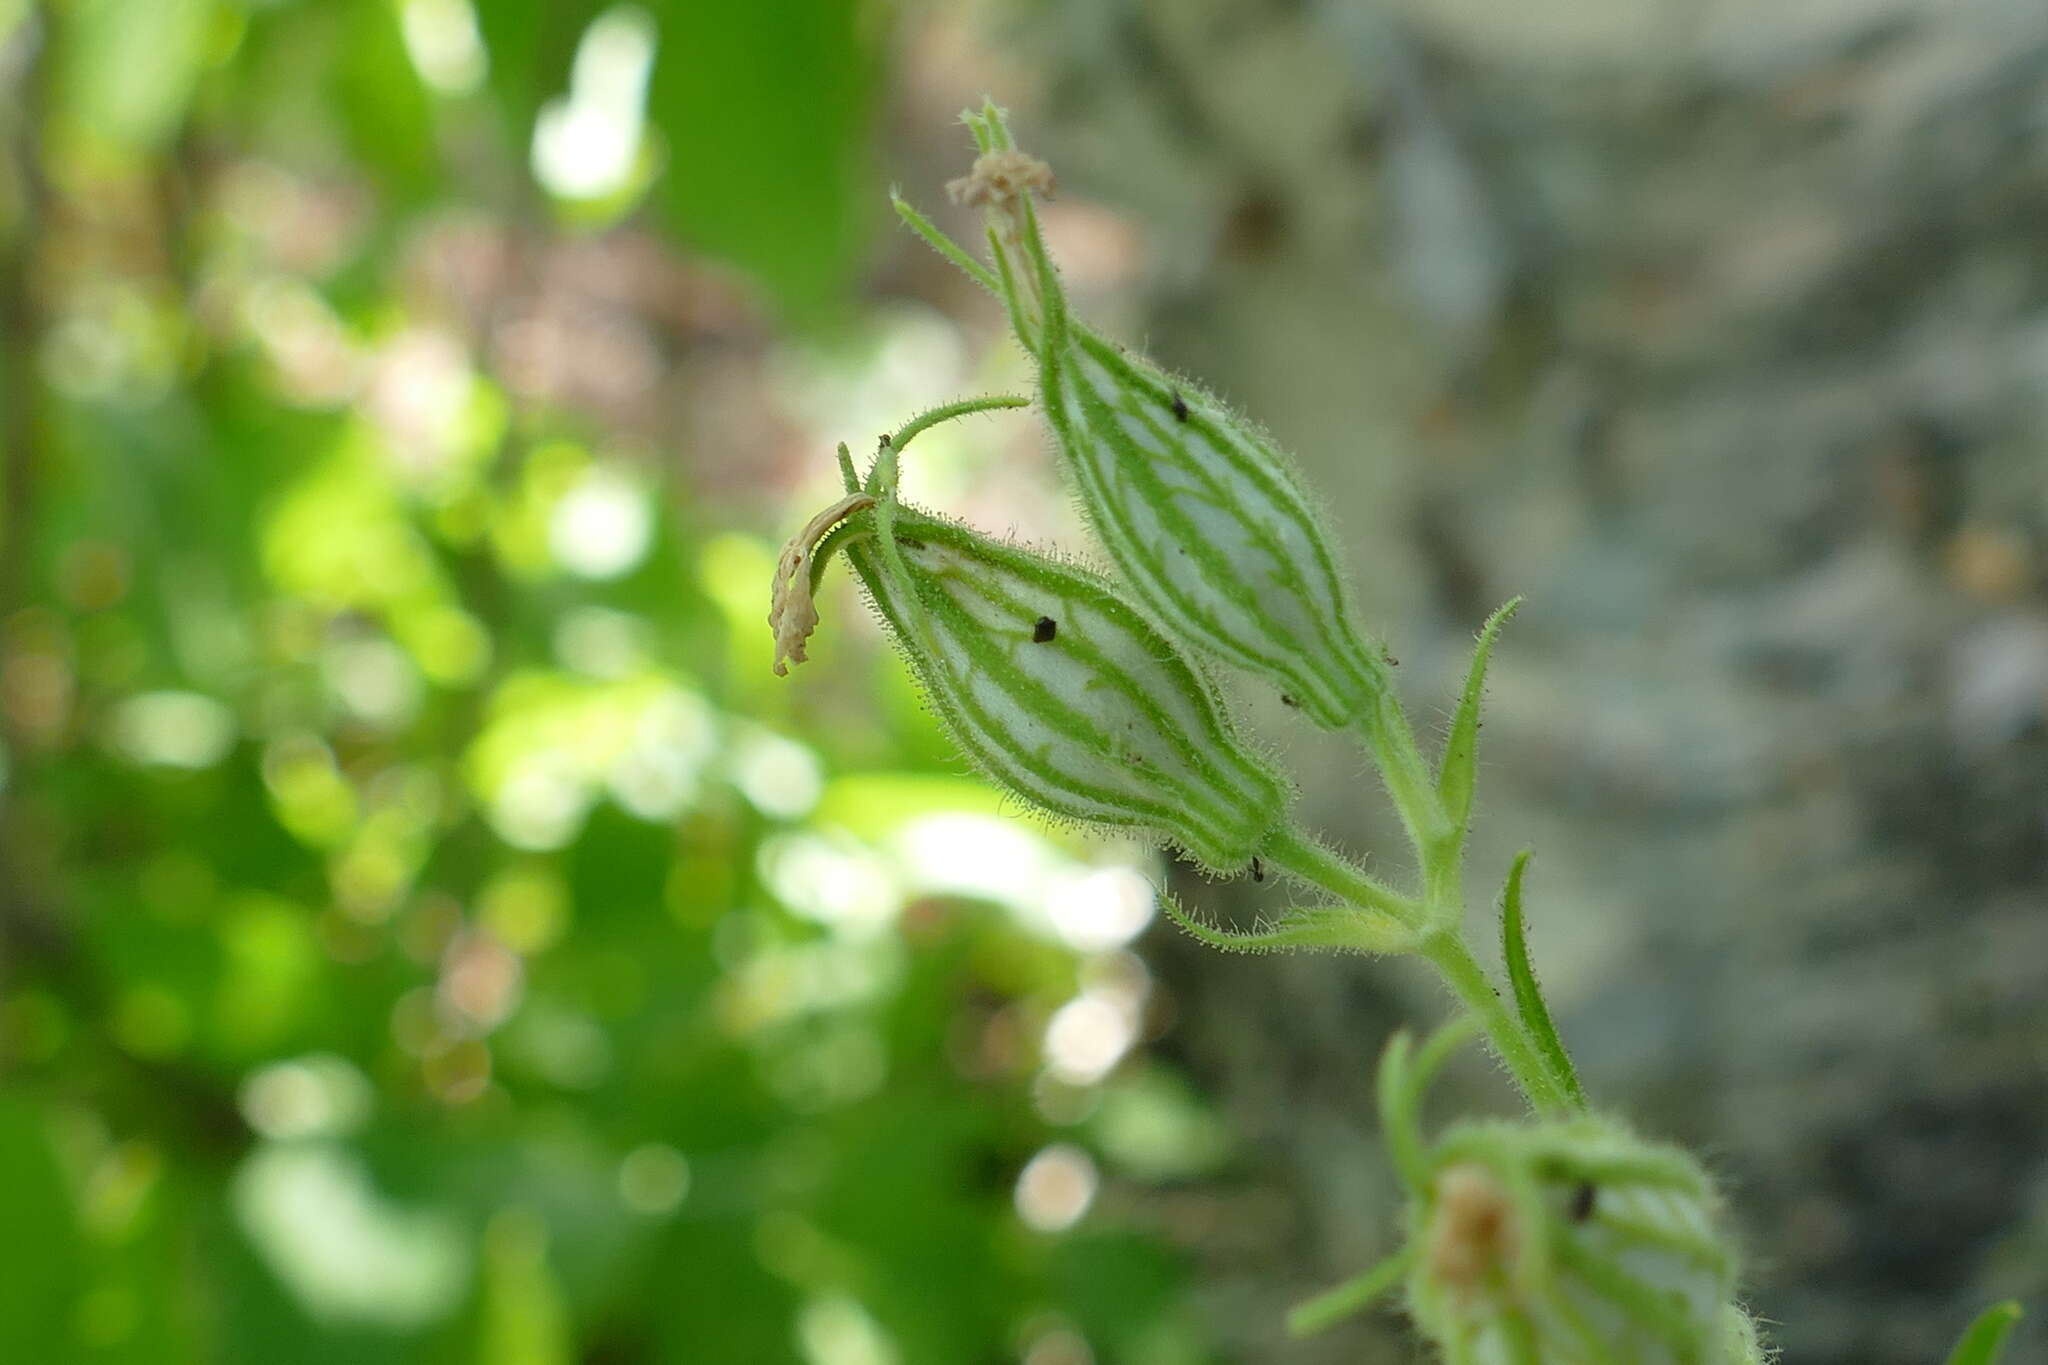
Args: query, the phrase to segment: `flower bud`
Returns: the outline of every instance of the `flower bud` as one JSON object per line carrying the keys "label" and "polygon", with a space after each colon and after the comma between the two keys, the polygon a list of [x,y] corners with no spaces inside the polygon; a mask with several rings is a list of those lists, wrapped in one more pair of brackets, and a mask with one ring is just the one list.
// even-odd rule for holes
{"label": "flower bud", "polygon": [[1752,1320],[1732,1299],[1737,1257],[1717,1225],[1719,1203],[1703,1170],[1681,1150],[1642,1140],[1612,1118],[1583,1113],[1560,1119],[1460,1124],[1428,1144],[1418,1123],[1423,1093],[1434,1068],[1478,1029],[1469,1015],[1445,1027],[1417,1052],[1404,1033],[1388,1044],[1377,1081],[1382,1130],[1407,1193],[1407,1246],[1352,1280],[1296,1307],[1289,1328],[1298,1336],[1320,1331],[1405,1282],[1408,1312],[1450,1365],[1763,1365],[1767,1358]]}
{"label": "flower bud", "polygon": [[[984,149],[971,175],[948,186],[956,201],[985,208],[997,272],[978,274],[1004,295],[1019,339],[1038,361],[1041,399],[1061,461],[1111,559],[1147,613],[1169,634],[1193,648],[1265,678],[1322,725],[1336,728],[1357,719],[1386,681],[1380,653],[1353,626],[1343,577],[1319,516],[1288,461],[1263,432],[1209,393],[1123,351],[1071,317],[1038,228],[1031,197],[1050,188],[1050,170],[1011,147],[999,113],[991,107],[968,119]],[[905,219],[957,262],[965,255],[907,209]]]}
{"label": "flower bud", "polygon": [[[1239,740],[1206,679],[1102,578],[1083,569],[892,502],[850,497],[848,515],[810,553],[785,556],[786,569],[821,565],[842,548],[948,731],[990,778],[1044,811],[1089,824],[1152,830],[1215,871],[1243,870],[1283,820],[1288,791],[1269,765]],[[778,599],[800,615],[809,593],[778,584]]]}
{"label": "flower bud", "polygon": [[1415,1192],[1408,1219],[1417,1251],[1407,1283],[1410,1314],[1450,1361],[1484,1365],[1603,1365],[1737,1365],[1754,1357],[1742,1334],[1747,1322],[1731,1305],[1736,1259],[1716,1231],[1717,1200],[1702,1170],[1682,1151],[1643,1141],[1609,1118],[1581,1116],[1547,1123],[1471,1123],[1449,1130],[1434,1147],[1429,1175]]}

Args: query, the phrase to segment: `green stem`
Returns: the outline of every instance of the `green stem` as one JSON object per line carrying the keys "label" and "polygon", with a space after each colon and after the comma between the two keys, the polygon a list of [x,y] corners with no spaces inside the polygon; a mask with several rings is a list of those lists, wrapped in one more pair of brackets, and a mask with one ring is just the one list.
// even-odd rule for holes
{"label": "green stem", "polygon": [[1533,1108],[1541,1112],[1560,1113],[1573,1108],[1541,1054],[1456,930],[1440,930],[1425,937],[1418,951],[1436,967],[1448,987],[1479,1021],[1491,1045]]}
{"label": "green stem", "polygon": [[[894,457],[915,437],[933,426],[959,417],[985,412],[1028,407],[1031,399],[1016,395],[993,395],[957,401],[933,408],[913,418],[894,434],[883,439],[884,450],[878,456],[863,487],[868,494],[879,496],[883,490],[882,471],[885,455],[893,466]],[[889,479],[893,487],[893,472]]]}
{"label": "green stem", "polygon": [[916,416],[891,437],[890,444],[899,451],[916,436],[931,427],[958,417],[982,412],[1029,407],[1032,399],[1019,395],[991,395],[957,401],[933,408]]}
{"label": "green stem", "polygon": [[1272,834],[1263,847],[1264,856],[1277,868],[1361,908],[1383,913],[1412,928],[1420,926],[1423,909],[1415,902],[1382,883],[1290,825]]}
{"label": "green stem", "polygon": [[1425,876],[1434,882],[1433,865],[1456,860],[1438,857],[1452,831],[1427,764],[1424,760],[1399,701],[1389,686],[1379,692],[1357,721],[1363,744],[1379,771],[1425,871]]}
{"label": "green stem", "polygon": [[1425,931],[1417,950],[1436,967],[1450,990],[1472,1013],[1531,1106],[1541,1112],[1568,1112],[1575,1107],[1541,1047],[1500,994],[1465,942],[1462,884],[1462,831],[1450,815],[1391,686],[1382,688],[1357,722],[1364,744],[1380,773],[1416,852],[1423,882],[1421,903],[1406,902],[1420,917],[1412,922]]}

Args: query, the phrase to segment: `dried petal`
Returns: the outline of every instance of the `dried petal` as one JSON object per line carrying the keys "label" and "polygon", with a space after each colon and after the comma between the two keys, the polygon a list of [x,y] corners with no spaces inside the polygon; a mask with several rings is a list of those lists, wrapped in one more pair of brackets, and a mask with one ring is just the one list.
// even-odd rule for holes
{"label": "dried petal", "polygon": [[813,599],[811,566],[815,549],[828,532],[851,513],[872,506],[875,498],[864,494],[850,494],[814,516],[799,533],[786,544],[778,558],[768,621],[775,636],[774,672],[779,676],[787,676],[786,660],[797,663],[807,662],[806,643],[819,622]]}

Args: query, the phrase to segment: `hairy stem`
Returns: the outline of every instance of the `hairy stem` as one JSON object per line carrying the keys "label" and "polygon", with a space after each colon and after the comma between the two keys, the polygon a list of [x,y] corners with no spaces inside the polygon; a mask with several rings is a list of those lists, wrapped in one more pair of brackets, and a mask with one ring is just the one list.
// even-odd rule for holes
{"label": "hairy stem", "polygon": [[1542,1112],[1566,1112],[1574,1107],[1563,1092],[1544,1058],[1457,931],[1439,931],[1426,936],[1418,951],[1437,968],[1447,986],[1478,1020],[1490,1044],[1532,1106]]}
{"label": "hairy stem", "polygon": [[917,435],[938,424],[963,416],[979,413],[1029,407],[1032,400],[1028,397],[1017,395],[991,395],[952,402],[931,409],[915,417],[892,436],[890,444],[900,451]]}
{"label": "hairy stem", "polygon": [[1363,746],[1379,771],[1429,880],[1432,864],[1449,861],[1438,856],[1452,832],[1428,766],[1422,756],[1399,701],[1388,687],[1378,692],[1357,723]]}
{"label": "hairy stem", "polygon": [[1421,920],[1421,907],[1291,826],[1274,833],[1264,846],[1264,856],[1279,869],[1367,911],[1383,913],[1408,926],[1417,927]]}
{"label": "hairy stem", "polygon": [[1471,952],[1465,940],[1462,874],[1463,855],[1462,822],[1451,817],[1398,699],[1390,687],[1382,689],[1357,724],[1363,743],[1381,775],[1415,851],[1422,879],[1418,926],[1425,931],[1417,951],[1437,968],[1447,987],[1475,1016],[1496,1052],[1531,1106],[1540,1112],[1567,1112],[1577,1106],[1544,1051]]}

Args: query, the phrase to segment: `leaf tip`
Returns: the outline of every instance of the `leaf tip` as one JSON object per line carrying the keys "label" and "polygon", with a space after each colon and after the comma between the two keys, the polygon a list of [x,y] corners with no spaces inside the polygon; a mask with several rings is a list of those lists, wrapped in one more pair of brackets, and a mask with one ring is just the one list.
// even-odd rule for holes
{"label": "leaf tip", "polygon": [[2009,1299],[1990,1305],[1973,1320],[1948,1358],[1947,1365],[1996,1365],[2008,1337],[2023,1315],[2021,1304],[2016,1300]]}

